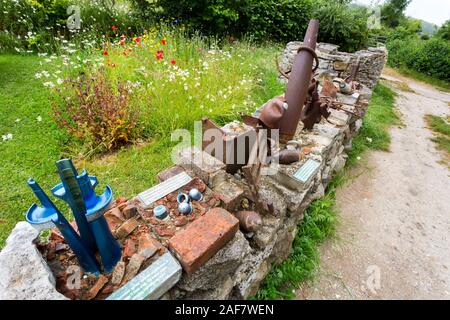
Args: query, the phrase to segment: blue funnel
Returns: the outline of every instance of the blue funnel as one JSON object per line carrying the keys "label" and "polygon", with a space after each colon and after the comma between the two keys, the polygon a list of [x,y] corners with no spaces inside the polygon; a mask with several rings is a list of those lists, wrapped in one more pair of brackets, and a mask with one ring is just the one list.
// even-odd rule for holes
{"label": "blue funnel", "polygon": [[26,214],[26,220],[32,225],[40,230],[56,226],[78,259],[79,262],[83,269],[87,272],[95,274],[99,274],[99,269],[94,255],[85,248],[79,236],[42,189],[33,179],[29,179],[27,183],[41,203],[43,207],[39,207],[35,202],[28,210]]}
{"label": "blue funnel", "polygon": [[[98,183],[96,176],[88,176],[88,175],[85,169],[81,174],[76,177],[82,194],[86,209],[86,217],[94,236],[102,261],[105,271],[108,272],[112,271],[117,263],[121,258],[121,248],[119,244],[114,238],[110,230],[106,220],[103,215],[110,207],[112,203],[113,197],[112,189],[108,186],[105,189],[104,193],[99,196],[97,196],[94,190]],[[64,199],[65,189],[63,184],[59,184],[52,189],[53,194],[58,197]]]}

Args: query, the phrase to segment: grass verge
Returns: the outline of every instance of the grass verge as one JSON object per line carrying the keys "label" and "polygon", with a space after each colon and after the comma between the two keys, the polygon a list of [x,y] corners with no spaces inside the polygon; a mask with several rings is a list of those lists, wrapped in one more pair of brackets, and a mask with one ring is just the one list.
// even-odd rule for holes
{"label": "grass verge", "polygon": [[426,115],[425,119],[429,127],[434,131],[435,135],[431,140],[437,144],[438,148],[444,152],[444,158],[443,162],[448,166],[450,166],[450,117],[446,118],[432,115]]}
{"label": "grass verge", "polygon": [[400,119],[394,111],[394,104],[395,92],[379,83],[374,91],[364,122],[357,137],[353,138],[353,149],[349,154],[346,169],[335,177],[328,187],[324,196],[320,199],[314,201],[307,209],[303,220],[298,226],[298,230],[293,243],[292,254],[282,264],[274,265],[262,284],[258,293],[251,299],[291,299],[295,297],[295,290],[300,282],[313,279],[319,266],[320,258],[318,247],[324,240],[334,235],[338,218],[334,205],[336,200],[335,193],[336,189],[346,182],[347,171],[356,163],[361,156],[369,150],[388,150],[390,140],[388,129],[391,125],[400,124]]}
{"label": "grass verge", "polygon": [[446,81],[434,78],[425,74],[409,69],[402,67],[404,68],[394,69],[396,70],[403,75],[432,85],[443,91],[450,92],[450,83]]}

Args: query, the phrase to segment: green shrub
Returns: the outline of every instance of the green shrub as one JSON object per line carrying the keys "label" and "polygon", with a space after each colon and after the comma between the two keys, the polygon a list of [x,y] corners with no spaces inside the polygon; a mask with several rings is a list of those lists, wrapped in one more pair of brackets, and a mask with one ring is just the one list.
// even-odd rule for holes
{"label": "green shrub", "polygon": [[368,14],[366,9],[357,7],[357,8],[348,7],[347,5],[336,2],[322,2],[319,6],[315,6],[314,17],[320,21],[319,36],[319,41],[332,43],[340,46],[340,50],[352,52],[361,49],[367,45],[369,34],[367,27],[367,22]]}
{"label": "green shrub", "polygon": [[71,135],[80,141],[91,151],[101,152],[114,150],[126,144],[139,137],[142,129],[139,123],[139,117],[138,108],[131,108],[131,84],[111,81],[104,69],[99,69],[93,76],[83,75],[74,79],[67,79],[55,90],[55,94],[52,99],[52,106],[54,118],[57,124]]}
{"label": "green shrub", "polygon": [[249,11],[247,12],[248,28],[247,32],[259,40],[272,39],[278,41],[286,42],[296,40],[303,40],[304,34],[308,25],[308,23],[312,16],[313,4],[312,0],[249,0]]}
{"label": "green shrub", "polygon": [[[139,30],[140,24],[130,15],[126,12],[126,8],[120,7],[111,7],[106,4],[110,1],[94,0],[96,1],[78,0],[74,1],[64,0],[0,0],[0,51],[21,52],[25,51],[52,52],[58,51],[62,44],[62,40],[71,40],[80,45],[89,38],[99,44],[102,35],[110,35],[115,32],[110,28],[114,25],[123,33],[135,32]],[[71,4],[80,6],[81,30],[68,30],[66,23],[69,16],[67,9]]]}
{"label": "green shrub", "polygon": [[450,81],[450,44],[448,41],[435,37],[429,40],[422,40],[412,37],[404,39],[398,39],[392,40],[387,43],[387,47],[389,51],[389,58],[388,62],[391,66],[399,68],[405,67],[425,74],[435,78],[447,81]]}

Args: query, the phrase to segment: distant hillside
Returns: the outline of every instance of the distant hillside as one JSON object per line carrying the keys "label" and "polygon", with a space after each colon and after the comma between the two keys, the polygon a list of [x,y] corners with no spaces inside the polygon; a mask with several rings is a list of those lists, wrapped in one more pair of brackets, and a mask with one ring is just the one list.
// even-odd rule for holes
{"label": "distant hillside", "polygon": [[422,28],[422,33],[425,34],[432,35],[436,32],[437,32],[438,27],[434,24],[423,20],[420,20],[422,24],[421,26]]}

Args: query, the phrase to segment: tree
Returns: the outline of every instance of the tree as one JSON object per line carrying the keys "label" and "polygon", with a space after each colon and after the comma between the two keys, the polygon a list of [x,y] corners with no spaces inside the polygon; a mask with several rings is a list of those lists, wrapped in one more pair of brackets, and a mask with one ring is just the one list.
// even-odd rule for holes
{"label": "tree", "polygon": [[437,36],[445,40],[450,40],[450,20],[447,20],[439,29],[436,35]]}
{"label": "tree", "polygon": [[401,20],[404,16],[404,12],[407,7],[412,0],[388,0],[381,8],[381,19],[383,23],[389,27],[395,28],[399,25]]}

